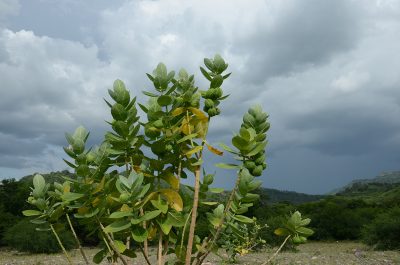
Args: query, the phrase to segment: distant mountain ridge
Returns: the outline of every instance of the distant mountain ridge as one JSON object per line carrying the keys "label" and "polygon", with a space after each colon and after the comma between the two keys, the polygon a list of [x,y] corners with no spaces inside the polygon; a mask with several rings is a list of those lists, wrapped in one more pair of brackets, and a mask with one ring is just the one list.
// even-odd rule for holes
{"label": "distant mountain ridge", "polygon": [[283,191],[275,189],[267,188],[261,188],[256,192],[261,195],[261,200],[265,201],[266,199],[267,203],[270,203],[289,202],[293,204],[301,204],[303,203],[317,201],[322,199],[326,197],[326,195],[314,195],[302,193],[300,193],[293,191]]}
{"label": "distant mountain ridge", "polygon": [[[294,204],[299,204],[308,202],[317,201],[325,197],[325,195],[312,195],[303,193],[299,193],[294,191],[283,191],[275,189],[269,188],[261,188],[256,191],[261,197],[262,202],[268,204],[283,202],[288,202]],[[52,172],[46,174],[42,174],[47,181],[47,182],[51,183],[55,181],[60,182],[64,182],[63,176],[71,178],[75,178],[75,175],[66,170],[62,171]],[[31,174],[33,175],[28,175],[23,177],[19,180],[20,182],[31,183],[35,174]],[[228,196],[229,191],[226,191],[224,195]]]}
{"label": "distant mountain ridge", "polygon": [[369,179],[359,179],[351,181],[350,183],[344,186],[329,193],[331,195],[345,195],[350,193],[366,191],[367,190],[374,191],[378,192],[379,191],[383,192],[390,189],[400,186],[400,171],[392,171],[388,172],[383,172],[377,176],[373,178]]}

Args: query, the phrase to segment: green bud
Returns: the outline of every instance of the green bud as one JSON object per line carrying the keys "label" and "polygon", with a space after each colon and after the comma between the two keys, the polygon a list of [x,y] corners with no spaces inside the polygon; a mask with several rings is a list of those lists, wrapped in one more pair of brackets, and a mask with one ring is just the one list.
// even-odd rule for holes
{"label": "green bud", "polygon": [[256,167],[252,170],[252,175],[255,176],[261,176],[263,171],[263,167],[260,165]]}
{"label": "green bud", "polygon": [[265,162],[262,164],[263,169],[264,171],[267,167],[267,164]]}
{"label": "green bud", "polygon": [[264,153],[263,155],[259,156],[255,161],[256,164],[258,165],[262,165],[263,162],[264,164],[266,157]]}
{"label": "green bud", "polygon": [[204,103],[207,108],[211,108],[214,107],[214,103],[213,100],[209,99],[206,99]]}
{"label": "green bud", "polygon": [[175,101],[178,106],[182,105],[184,101],[182,97],[177,97],[175,100]]}
{"label": "green bud", "polygon": [[35,198],[31,196],[29,197],[28,197],[27,201],[29,202],[27,203],[34,204],[33,202],[36,202]]}
{"label": "green bud", "polygon": [[221,88],[219,87],[215,88],[208,90],[213,92],[210,94],[213,96],[211,97],[210,98],[215,100],[219,98],[223,95],[223,92]]}
{"label": "green bud", "polygon": [[253,170],[256,166],[255,162],[251,161],[245,161],[244,165],[249,171]]}
{"label": "green bud", "polygon": [[173,150],[173,146],[169,144],[165,146],[165,150],[169,152]]}
{"label": "green bud", "polygon": [[218,112],[216,108],[209,108],[207,112],[210,117],[212,117],[218,115]]}
{"label": "green bud", "polygon": [[163,127],[163,123],[161,119],[156,120],[154,123],[153,121],[153,126],[157,128],[158,129],[162,128]]}
{"label": "green bud", "polygon": [[128,201],[130,197],[130,194],[126,192],[125,192],[123,193],[119,196],[119,198],[120,202],[124,203]]}

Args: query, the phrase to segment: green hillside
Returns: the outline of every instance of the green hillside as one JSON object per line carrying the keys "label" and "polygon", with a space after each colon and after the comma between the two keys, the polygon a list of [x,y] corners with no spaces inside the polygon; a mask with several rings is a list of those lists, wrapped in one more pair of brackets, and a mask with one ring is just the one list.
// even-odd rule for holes
{"label": "green hillside", "polygon": [[400,185],[400,171],[393,171],[391,172],[384,172],[377,176],[373,178],[369,179],[360,179],[354,180],[348,184],[344,186],[329,193],[331,195],[338,195],[353,196],[365,194],[370,194],[376,192],[380,193],[385,192],[394,188]]}

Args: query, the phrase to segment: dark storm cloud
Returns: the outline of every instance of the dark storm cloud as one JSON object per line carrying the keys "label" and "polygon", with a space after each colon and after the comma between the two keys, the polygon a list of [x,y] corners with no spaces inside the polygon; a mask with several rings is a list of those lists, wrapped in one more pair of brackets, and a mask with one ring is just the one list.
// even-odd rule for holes
{"label": "dark storm cloud", "polygon": [[273,27],[269,20],[262,17],[258,18],[258,30],[244,39],[239,40],[239,45],[231,50],[247,55],[245,77],[245,82],[263,83],[268,78],[279,75],[288,75],[293,72],[301,71],[306,68],[325,63],[337,53],[346,52],[355,47],[360,36],[360,30],[361,8],[352,1],[341,0],[337,1],[323,1],[314,0],[310,1],[290,1],[280,12],[278,17],[273,18]]}
{"label": "dark storm cloud", "polygon": [[[394,1],[365,2],[357,0],[347,1],[253,0],[250,6],[249,1],[179,1],[175,0],[149,1],[25,1],[7,0],[9,8],[0,11],[0,152],[1,168],[25,168],[23,172],[66,168],[61,159],[65,131],[71,132],[81,123],[91,131],[90,144],[100,143],[106,127],[103,119],[111,119],[102,97],[107,97],[107,91],[116,77],[124,80],[131,92],[142,103],[147,101],[140,91],[152,88],[144,73],[152,71],[159,61],[166,63],[169,69],[179,70],[181,66],[196,75],[196,83],[201,89],[207,85],[198,68],[204,57],[209,57],[219,51],[227,61],[232,75],[223,86],[225,94],[232,95],[221,104],[222,115],[212,120],[209,141],[215,145],[219,142],[230,143],[232,135],[240,126],[242,115],[252,104],[260,104],[270,114],[271,128],[269,135],[268,157],[269,169],[262,178],[267,186],[315,193],[328,191],[357,177],[371,177],[383,170],[397,169],[399,158],[395,151],[400,148],[400,104],[399,79],[400,60],[397,55],[400,44],[400,6]],[[226,171],[218,171],[217,183],[229,186]],[[232,161],[229,157],[211,157],[212,162],[205,164],[210,171],[213,162]],[[7,143],[18,147],[14,150]]]}

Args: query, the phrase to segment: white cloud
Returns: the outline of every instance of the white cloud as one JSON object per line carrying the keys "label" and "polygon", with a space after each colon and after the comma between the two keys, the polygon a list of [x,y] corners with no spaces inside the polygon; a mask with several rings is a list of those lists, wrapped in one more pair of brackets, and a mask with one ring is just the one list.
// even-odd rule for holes
{"label": "white cloud", "polygon": [[20,4],[18,0],[0,0],[0,23],[3,18],[4,18],[11,15],[17,15],[19,11],[20,7]]}
{"label": "white cloud", "polygon": [[[22,145],[33,138],[31,148],[38,148],[44,159],[51,162],[45,167],[54,168],[61,166],[54,160],[48,160],[63,140],[63,132],[72,130],[81,123],[94,130],[94,138],[100,139],[107,111],[101,99],[116,78],[124,79],[134,95],[138,95],[141,102],[146,99],[140,92],[152,86],[143,73],[151,71],[159,61],[164,61],[171,70],[183,67],[196,74],[196,82],[202,88],[206,83],[197,70],[204,57],[209,57],[218,51],[227,59],[232,76],[224,85],[225,92],[232,95],[222,104],[223,115],[214,120],[210,131],[214,133],[212,140],[229,142],[229,135],[240,125],[242,113],[252,104],[260,103],[270,115],[272,125],[269,149],[272,153],[271,173],[276,180],[287,175],[294,185],[300,182],[294,176],[312,171],[313,178],[324,171],[321,165],[334,164],[346,167],[354,161],[353,170],[336,172],[347,178],[363,175],[363,163],[385,156],[385,161],[395,161],[393,149],[398,146],[398,139],[400,107],[399,77],[400,59],[396,56],[400,42],[400,5],[395,1],[377,1],[366,4],[362,1],[277,0],[267,1],[181,1],[176,0],[101,2],[101,6],[91,10],[89,4],[73,0],[60,1],[63,17],[59,20],[38,11],[46,6],[51,10],[51,1],[43,1],[33,17],[44,16],[43,20],[55,21],[53,27],[37,26],[29,30],[1,30],[0,35],[0,92],[6,96],[0,97],[0,142],[10,141]],[[42,159],[31,155],[21,156],[16,153],[15,157],[21,158],[21,164],[35,167]],[[312,165],[317,155],[320,167],[303,169],[302,165]],[[7,14],[15,14],[17,9],[8,8]],[[84,28],[85,36],[74,32]],[[375,169],[382,168],[385,162],[373,161],[380,164]],[[0,5],[6,3],[19,3],[16,1],[2,1]],[[64,27],[68,18],[72,26]],[[75,13],[79,19],[68,16]],[[322,187],[325,181],[320,181],[318,185]]]}

